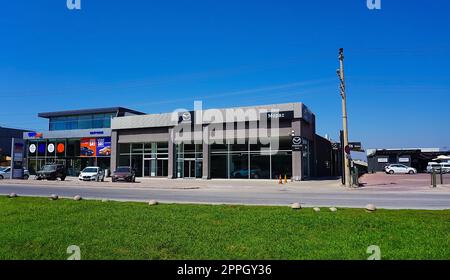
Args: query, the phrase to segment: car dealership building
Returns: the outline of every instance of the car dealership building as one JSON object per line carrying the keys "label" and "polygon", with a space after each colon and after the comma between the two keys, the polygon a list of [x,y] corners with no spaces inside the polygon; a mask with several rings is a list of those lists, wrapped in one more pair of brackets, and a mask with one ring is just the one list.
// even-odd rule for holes
{"label": "car dealership building", "polygon": [[94,165],[107,169],[110,167],[111,149],[111,118],[139,114],[144,113],[120,107],[113,108],[109,108],[78,110],[56,112],[38,113],[39,117],[48,119],[50,128],[46,131],[32,132],[24,132],[23,137],[26,141],[26,165],[31,173],[33,174],[44,165],[50,163],[65,164],[69,176],[76,176],[84,167]]}
{"label": "car dealership building", "polygon": [[232,108],[203,110],[200,103],[194,103],[194,110],[179,109],[169,113],[155,114],[146,114],[121,107],[45,113],[38,116],[49,119],[49,131],[24,133],[27,150],[27,162],[29,170],[38,170],[43,164],[52,162],[65,164],[69,174],[75,175],[87,165],[96,165],[106,169],[115,170],[117,166],[129,166],[136,170],[136,177],[148,177],[222,179],[272,179],[284,177],[300,180],[321,176],[334,176],[339,174],[338,163],[331,142],[315,134],[315,115],[302,103],[292,103]]}

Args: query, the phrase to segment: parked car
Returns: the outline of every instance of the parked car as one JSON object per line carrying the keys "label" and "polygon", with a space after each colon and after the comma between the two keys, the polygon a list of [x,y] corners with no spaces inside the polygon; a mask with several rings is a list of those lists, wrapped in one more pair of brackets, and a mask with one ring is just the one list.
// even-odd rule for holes
{"label": "parked car", "polygon": [[[5,178],[9,179],[11,176],[11,168],[9,167],[1,167],[0,170],[0,179],[5,179]],[[30,176],[30,174],[28,170],[27,169],[23,169],[23,179],[27,180]]]}
{"label": "parked car", "polygon": [[428,162],[427,167],[427,173],[437,172],[439,173],[441,169],[442,165],[436,162]]}
{"label": "parked car", "polygon": [[86,147],[81,147],[80,150],[80,154],[83,156],[93,156],[94,152],[93,150]]}
{"label": "parked car", "polygon": [[36,179],[39,180],[45,179],[50,180],[55,180],[60,177],[61,181],[64,181],[66,177],[66,170],[64,165],[60,164],[48,164],[43,166],[41,170],[36,173]]}
{"label": "parked car", "polygon": [[89,167],[87,167],[82,170],[79,176],[79,180],[88,181],[101,181],[103,182],[105,177],[105,173],[104,170],[99,167],[91,166]]}
{"label": "parked car", "polygon": [[135,182],[136,176],[135,177],[135,172],[131,167],[123,166],[119,166],[113,173],[112,178],[112,182],[115,182],[121,180],[131,182]]}
{"label": "parked car", "polygon": [[448,162],[444,163],[441,163],[441,168],[443,173],[450,173],[450,163],[446,163]]}
{"label": "parked car", "polygon": [[385,172],[389,174],[416,174],[417,172],[417,170],[415,168],[409,167],[405,165],[401,164],[391,164],[385,167]]}

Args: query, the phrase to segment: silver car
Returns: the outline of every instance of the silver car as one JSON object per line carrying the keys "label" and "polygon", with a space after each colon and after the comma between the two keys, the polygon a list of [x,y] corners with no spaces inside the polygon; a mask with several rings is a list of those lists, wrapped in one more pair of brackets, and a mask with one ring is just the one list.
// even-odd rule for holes
{"label": "silver car", "polygon": [[[9,167],[1,167],[0,170],[0,179],[10,179],[11,177],[11,168]],[[23,178],[24,179],[26,180],[29,179],[30,175],[29,171],[26,169],[24,169]]]}

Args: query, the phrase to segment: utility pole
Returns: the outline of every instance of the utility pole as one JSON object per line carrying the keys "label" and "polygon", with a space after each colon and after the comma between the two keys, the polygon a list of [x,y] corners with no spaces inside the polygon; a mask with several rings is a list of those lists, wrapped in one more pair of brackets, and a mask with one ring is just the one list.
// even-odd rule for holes
{"label": "utility pole", "polygon": [[[339,57],[340,67],[337,71],[337,74],[340,80],[340,92],[342,100],[342,112],[343,128],[343,132],[344,150],[348,149],[348,124],[347,120],[346,97],[345,85],[344,66],[344,52],[343,48],[339,48]],[[344,157],[345,183],[346,186],[351,187],[351,180],[349,158],[350,155],[345,152],[343,154]]]}

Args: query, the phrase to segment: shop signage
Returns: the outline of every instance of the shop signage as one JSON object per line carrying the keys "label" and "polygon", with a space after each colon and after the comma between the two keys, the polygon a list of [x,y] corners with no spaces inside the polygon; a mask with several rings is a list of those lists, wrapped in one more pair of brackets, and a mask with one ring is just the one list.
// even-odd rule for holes
{"label": "shop signage", "polygon": [[36,152],[36,148],[37,149],[35,144],[31,144],[29,147],[29,151],[32,155],[33,154]]}
{"label": "shop signage", "polygon": [[111,138],[109,137],[106,137],[102,138],[84,138],[80,139],[80,156],[83,157],[97,157],[110,156],[111,154]]}
{"label": "shop signage", "polygon": [[29,132],[28,133],[28,137],[33,138],[41,138],[43,137],[43,133]]}
{"label": "shop signage", "polygon": [[379,158],[376,160],[380,163],[387,163],[388,162],[388,158]]}
{"label": "shop signage", "polygon": [[303,140],[301,136],[293,136],[292,139],[292,151],[302,151],[304,147],[303,142]]}
{"label": "shop signage", "polygon": [[192,122],[192,116],[194,112],[189,112],[188,111],[180,113],[178,122],[180,123],[185,122]]}
{"label": "shop signage", "polygon": [[104,133],[104,131],[90,131],[90,135],[103,135]]}
{"label": "shop signage", "polygon": [[52,143],[50,143],[49,145],[48,143],[47,150],[49,153],[53,153],[55,150],[55,145]]}
{"label": "shop signage", "polygon": [[45,147],[46,149],[45,143],[39,143],[38,146],[38,153],[40,154],[44,154],[45,152]]}
{"label": "shop signage", "polygon": [[11,179],[19,179],[23,178],[23,165],[25,149],[25,145],[23,140],[14,138],[12,140],[11,165],[10,167],[12,171],[11,174]]}
{"label": "shop signage", "polygon": [[65,149],[65,145],[63,143],[59,143],[57,146],[57,152],[60,153],[64,153]]}
{"label": "shop signage", "polygon": [[267,114],[266,116],[268,120],[274,119],[278,119],[282,120],[287,119],[293,119],[294,117],[294,112],[292,111],[281,111],[279,112],[267,112]]}
{"label": "shop signage", "polygon": [[362,147],[362,146],[361,142],[349,142],[349,144],[348,144],[350,148],[350,150],[355,151],[361,151]]}
{"label": "shop signage", "polygon": [[[13,153],[14,157],[14,161],[17,161],[22,162],[23,160],[24,148],[24,144],[19,142],[20,143],[14,142],[14,149]],[[15,138],[14,140],[16,140]]]}

